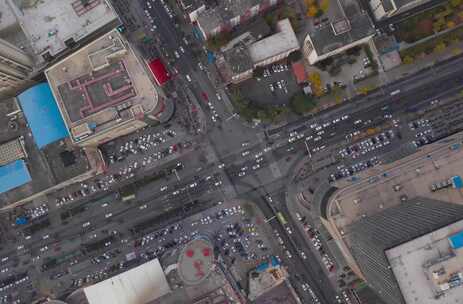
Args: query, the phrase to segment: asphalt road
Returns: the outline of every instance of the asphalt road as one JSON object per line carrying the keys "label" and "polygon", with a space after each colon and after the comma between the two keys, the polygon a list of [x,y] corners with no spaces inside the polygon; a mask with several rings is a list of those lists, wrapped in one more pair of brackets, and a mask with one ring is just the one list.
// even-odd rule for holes
{"label": "asphalt road", "polygon": [[[204,210],[222,200],[235,196],[254,199],[267,217],[272,218],[276,207],[287,213],[284,205],[272,206],[267,199],[267,195],[281,197],[295,164],[302,156],[306,148],[304,138],[317,135],[310,126],[315,123],[322,125],[348,114],[347,119],[325,128],[320,141],[308,141],[308,147],[312,150],[324,145],[326,150],[337,150],[341,142],[347,144],[346,135],[354,131],[363,131],[376,125],[381,126],[391,121],[384,118],[384,107],[388,106],[387,113],[399,118],[404,125],[422,108],[426,107],[432,99],[460,91],[463,84],[463,56],[454,60],[390,85],[370,95],[321,114],[313,118],[304,118],[273,130],[266,131],[243,124],[236,118],[228,119],[232,114],[224,102],[216,98],[216,90],[204,71],[198,69],[198,61],[185,45],[173,22],[156,0],[151,12],[158,24],[158,31],[166,50],[159,50],[160,55],[166,51],[170,54],[167,63],[181,46],[186,49],[170,68],[175,68],[179,71],[173,90],[191,89],[201,102],[201,107],[208,117],[206,133],[198,136],[195,146],[200,147],[162,166],[168,166],[184,159],[185,168],[179,172],[179,181],[173,174],[160,180],[154,180],[139,188],[136,201],[129,203],[119,202],[116,192],[123,184],[116,184],[106,192],[90,196],[63,209],[51,207],[47,215],[33,224],[49,221],[48,227],[31,229],[31,224],[24,227],[3,227],[5,234],[11,237],[1,251],[1,258],[10,257],[1,262],[0,277],[0,287],[8,282],[18,280],[27,272],[30,277],[13,288],[0,290],[1,297],[9,294],[27,301],[32,294],[18,295],[18,289],[32,283],[36,289],[49,290],[51,294],[60,295],[72,289],[71,280],[97,271],[99,267],[88,262],[93,255],[72,255],[86,244],[109,237],[114,230],[118,244],[114,240],[103,250],[116,250],[122,243],[126,251],[131,250],[134,239],[157,228],[151,224],[154,219],[181,206],[186,201],[192,205],[188,212]],[[308,282],[322,303],[333,303],[336,292],[302,237],[293,229],[294,233],[288,234],[286,228],[277,221],[270,221],[272,228],[278,231],[293,254],[293,259],[284,259],[290,269],[290,273],[299,274],[302,279]],[[60,256],[62,265],[56,269],[42,272],[41,267],[47,257]],[[218,123],[212,122],[203,91],[214,105],[222,119]],[[39,282],[42,277],[55,275],[71,266],[72,273],[64,275],[61,280],[50,279]],[[166,225],[184,216],[186,211],[181,209],[159,224]],[[144,179],[159,168],[138,173],[124,184]],[[142,8],[133,0],[136,21],[146,19]],[[290,133],[296,131],[304,137],[289,143]],[[302,260],[296,253],[303,249],[308,254],[308,260]],[[353,123],[359,119],[373,122],[356,127]],[[198,161],[197,154],[207,155],[205,162]],[[75,260],[84,263],[85,267],[70,265]],[[380,149],[372,154],[379,155],[391,151]],[[289,226],[294,227],[293,219],[288,216]],[[186,74],[191,75],[192,83],[185,79]],[[398,94],[391,96],[390,92],[401,90]],[[411,137],[404,137],[403,142],[409,141]],[[260,168],[252,169],[256,164],[260,164]],[[240,176],[241,171],[246,171],[246,175]],[[161,191],[162,186],[167,186],[167,190]],[[31,237],[27,239],[29,229]]]}

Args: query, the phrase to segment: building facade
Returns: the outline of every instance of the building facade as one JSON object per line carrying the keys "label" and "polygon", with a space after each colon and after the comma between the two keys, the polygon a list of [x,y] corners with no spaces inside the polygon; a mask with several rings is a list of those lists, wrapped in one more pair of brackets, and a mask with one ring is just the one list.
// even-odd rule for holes
{"label": "building facade", "polygon": [[26,85],[29,83],[28,78],[29,74],[33,69],[33,61],[25,52],[8,42],[0,38],[0,97],[9,97],[13,96]]}
{"label": "building facade", "polygon": [[[416,198],[368,217],[363,218],[352,224],[349,230],[350,250],[366,281],[387,304],[404,304],[405,302],[398,284],[385,253],[389,249],[434,231],[457,221],[463,219],[463,206],[425,198]],[[351,269],[357,269],[356,265]]]}
{"label": "building facade", "polygon": [[282,0],[224,0],[218,1],[218,5],[213,7],[202,7],[194,13],[195,22],[202,34],[204,39],[208,39],[222,32],[229,32],[238,25],[246,23],[252,18],[267,11],[272,7],[276,6]]}

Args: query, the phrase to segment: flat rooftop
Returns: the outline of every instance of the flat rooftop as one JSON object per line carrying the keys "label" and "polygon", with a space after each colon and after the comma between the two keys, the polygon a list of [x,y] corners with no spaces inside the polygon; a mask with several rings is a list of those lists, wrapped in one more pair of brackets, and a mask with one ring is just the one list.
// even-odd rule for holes
{"label": "flat rooftop", "polygon": [[[451,150],[448,142],[443,140],[423,147],[415,153],[398,161],[373,168],[360,174],[361,180],[357,183],[357,187],[350,187],[343,190],[346,186],[352,185],[351,180],[342,180],[335,185],[341,189],[331,199],[331,217],[338,228],[342,230],[346,227],[364,216],[369,216],[400,203],[402,199],[417,197],[421,197],[454,203],[462,204],[462,194],[460,190],[449,187],[433,192],[429,189],[433,183],[445,181],[454,176],[463,175],[463,149]],[[400,187],[398,191],[394,190],[395,186]],[[386,178],[382,175],[386,173]]]}
{"label": "flat rooftop", "polygon": [[291,289],[286,282],[283,282],[268,291],[259,296],[255,301],[255,303],[260,304],[279,304],[283,303],[288,304],[296,304],[299,302],[295,298],[293,293]]}
{"label": "flat rooftop", "polygon": [[219,5],[208,8],[204,11],[200,13],[199,12],[198,21],[203,29],[208,32],[214,29],[223,23],[227,22],[235,17],[240,16],[245,14],[247,10],[263,2],[262,0],[223,0],[215,2]]}
{"label": "flat rooftop", "polygon": [[43,0],[39,1],[23,0],[4,0],[10,5],[24,32],[30,41],[35,54],[40,55],[48,52],[50,55],[54,56],[64,50],[71,41],[77,42],[90,35],[109,24],[113,23],[117,20],[117,16],[113,10],[105,0]]}
{"label": "flat rooftop", "polygon": [[331,1],[329,9],[327,13],[328,22],[324,23],[319,27],[312,30],[309,34],[313,47],[318,55],[319,56],[330,52],[334,50],[350,44],[362,39],[375,33],[373,25],[366,12],[362,10],[357,1],[353,0],[340,0],[336,1]]}
{"label": "flat rooftop", "polygon": [[[385,252],[387,258],[391,266],[404,298],[407,304],[415,303],[418,304],[429,304],[458,303],[463,297],[463,286],[457,286],[441,291],[439,282],[436,282],[437,272],[440,271],[440,276],[441,283],[447,282],[453,273],[463,272],[463,257],[462,252],[456,252],[451,248],[448,237],[458,232],[463,230],[463,219],[452,224],[412,240],[390,249]],[[440,293],[441,297],[437,297]]]}
{"label": "flat rooftop", "polygon": [[73,141],[78,142],[86,136],[90,137],[120,126],[131,120],[143,118],[145,114],[152,112],[158,107],[158,93],[145,68],[133,52],[133,51],[118,31],[114,30],[107,34],[46,70],[46,75],[65,122],[71,134]]}
{"label": "flat rooftop", "polygon": [[18,101],[14,98],[3,100],[0,106],[0,145],[6,144],[20,140],[24,153],[18,153],[10,154],[14,151],[3,150],[3,158],[10,161],[19,160],[24,160],[24,163],[30,175],[31,181],[0,194],[0,208],[28,197],[58,184],[87,172],[89,167],[89,162],[86,155],[82,150],[75,147],[70,147],[65,140],[60,140],[39,149],[25,118],[19,110]]}
{"label": "flat rooftop", "polygon": [[277,30],[277,33],[260,40],[252,44],[249,48],[250,57],[254,63],[258,63],[270,58],[294,49],[299,49],[299,43],[289,20],[290,19],[283,19],[278,22],[276,26]]}

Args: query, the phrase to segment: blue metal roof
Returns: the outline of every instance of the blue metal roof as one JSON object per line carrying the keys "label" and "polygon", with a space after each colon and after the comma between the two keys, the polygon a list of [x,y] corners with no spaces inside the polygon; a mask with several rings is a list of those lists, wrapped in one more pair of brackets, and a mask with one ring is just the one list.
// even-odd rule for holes
{"label": "blue metal roof", "polygon": [[452,179],[453,187],[457,189],[461,189],[463,186],[463,181],[461,177],[459,176],[456,176],[452,177]]}
{"label": "blue metal roof", "polygon": [[448,238],[450,243],[451,247],[455,249],[459,249],[459,248],[463,247],[463,231],[462,231],[458,233],[453,235]]}
{"label": "blue metal roof", "polygon": [[22,93],[18,97],[21,106],[28,122],[36,143],[39,148],[41,148],[53,142],[69,136],[69,134],[61,115],[48,83],[40,83]]}
{"label": "blue metal roof", "polygon": [[0,193],[3,193],[20,186],[32,180],[24,160],[16,160],[16,161],[0,167]]}

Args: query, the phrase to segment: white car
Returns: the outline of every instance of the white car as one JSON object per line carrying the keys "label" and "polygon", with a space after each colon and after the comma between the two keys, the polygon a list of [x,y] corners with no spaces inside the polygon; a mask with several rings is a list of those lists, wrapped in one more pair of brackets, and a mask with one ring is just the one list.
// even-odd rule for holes
{"label": "white car", "polygon": [[306,260],[304,259],[307,259],[307,257],[304,251],[300,251],[300,257],[301,255],[302,259]]}
{"label": "white car", "polygon": [[221,95],[218,93],[216,93],[216,96],[219,101],[222,99]]}
{"label": "white car", "polygon": [[112,215],[112,213],[107,213],[105,216],[105,218],[110,218]]}
{"label": "white car", "polygon": [[240,171],[238,175],[240,177],[242,177],[246,175],[246,172],[244,171]]}
{"label": "white car", "polygon": [[188,81],[188,82],[192,82],[192,81],[191,77],[187,74],[185,76]]}
{"label": "white car", "polygon": [[162,186],[160,189],[161,192],[166,191],[168,187],[166,186]]}
{"label": "white car", "polygon": [[180,58],[180,53],[179,55],[178,51],[174,51],[174,54],[176,58]]}
{"label": "white car", "polygon": [[246,150],[247,151],[243,151],[241,155],[244,157],[250,154],[250,151]]}
{"label": "white car", "polygon": [[290,250],[286,250],[285,253],[288,258],[292,258],[292,256],[290,252],[288,251]]}
{"label": "white car", "polygon": [[287,230],[288,234],[292,234],[292,231],[290,227],[288,226],[286,226],[286,232]]}

